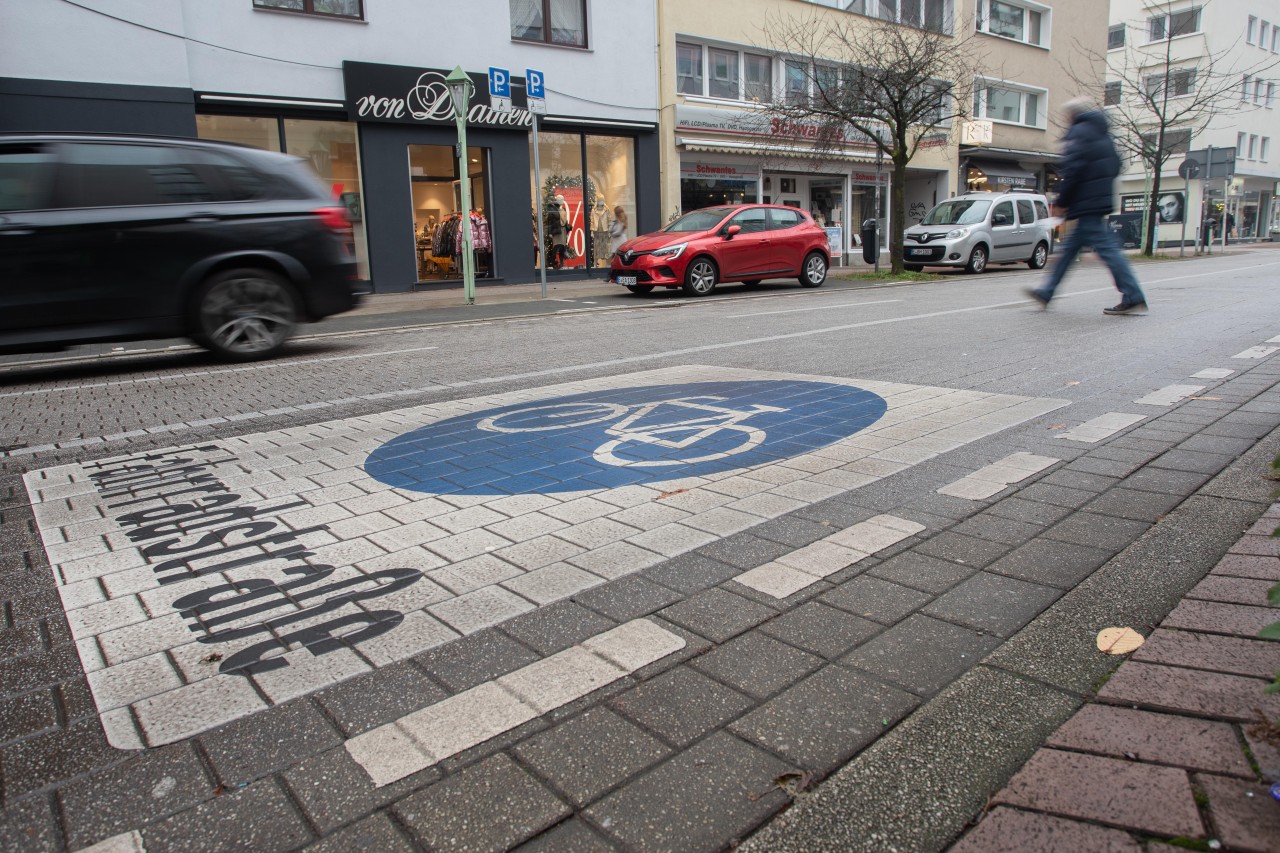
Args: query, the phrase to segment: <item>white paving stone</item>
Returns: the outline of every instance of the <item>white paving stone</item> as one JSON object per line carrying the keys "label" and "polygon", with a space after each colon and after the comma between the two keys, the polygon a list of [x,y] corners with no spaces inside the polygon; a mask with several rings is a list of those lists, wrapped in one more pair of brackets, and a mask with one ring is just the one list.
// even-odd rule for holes
{"label": "white paving stone", "polygon": [[428,612],[462,634],[466,635],[500,623],[535,608],[532,603],[500,587],[486,587],[429,607]]}
{"label": "white paving stone", "polygon": [[1238,359],[1262,359],[1276,352],[1280,347],[1256,346],[1245,350],[1231,357]]}
{"label": "white paving stone", "polygon": [[81,848],[75,853],[146,853],[141,834],[136,830],[129,831],[110,837],[87,847]]}
{"label": "white paving stone", "polygon": [[1086,443],[1096,443],[1147,418],[1143,415],[1128,413],[1113,412],[1102,415],[1085,422],[1065,432],[1059,433],[1057,437],[1063,439]]}
{"label": "white paving stone", "polygon": [[545,713],[592,692],[622,677],[627,671],[580,646],[574,646],[557,653],[499,678],[497,683],[513,693],[540,713]]}
{"label": "white paving stone", "polygon": [[504,582],[504,587],[539,605],[544,605],[565,598],[602,583],[601,578],[572,565],[561,562],[542,567]]}
{"label": "white paving stone", "polygon": [[1154,391],[1134,401],[1138,404],[1158,406],[1170,406],[1204,390],[1206,386],[1200,385],[1173,384]]}
{"label": "white paving stone", "polygon": [[88,673],[89,683],[100,712],[127,706],[137,701],[180,687],[183,683],[166,654],[160,652],[149,656]]}
{"label": "white paving stone", "polygon": [[171,743],[268,707],[248,679],[240,676],[221,675],[191,684],[141,701],[133,706],[147,743],[153,746]]}
{"label": "white paving stone", "polygon": [[252,678],[267,697],[276,704],[310,693],[370,670],[370,666],[349,648],[342,647],[320,654],[315,654],[305,647],[287,652],[283,657],[290,664],[281,668],[254,674]]}
{"label": "white paving stone", "polygon": [[1209,379],[1220,379],[1227,378],[1236,372],[1231,369],[1217,368],[1207,368],[1192,374],[1192,378]]}
{"label": "white paving stone", "polygon": [[776,562],[771,562],[747,571],[733,578],[738,583],[779,599],[783,599],[817,582],[816,576]]}
{"label": "white paving stone", "polygon": [[827,576],[843,569],[867,557],[869,552],[856,550],[836,543],[829,538],[825,538],[778,558],[775,562],[819,578]]}

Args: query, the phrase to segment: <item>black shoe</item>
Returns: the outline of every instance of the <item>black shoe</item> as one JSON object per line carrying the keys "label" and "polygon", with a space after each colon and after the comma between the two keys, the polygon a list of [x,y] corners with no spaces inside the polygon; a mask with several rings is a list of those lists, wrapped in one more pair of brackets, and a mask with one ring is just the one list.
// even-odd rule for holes
{"label": "black shoe", "polygon": [[1026,288],[1024,292],[1030,298],[1039,303],[1041,309],[1043,310],[1047,309],[1050,300],[1033,288]]}
{"label": "black shoe", "polygon": [[1119,315],[1135,313],[1139,313],[1147,311],[1147,304],[1144,302],[1138,302],[1132,303],[1126,302],[1123,302],[1111,308],[1107,308],[1103,309],[1103,313],[1109,315]]}

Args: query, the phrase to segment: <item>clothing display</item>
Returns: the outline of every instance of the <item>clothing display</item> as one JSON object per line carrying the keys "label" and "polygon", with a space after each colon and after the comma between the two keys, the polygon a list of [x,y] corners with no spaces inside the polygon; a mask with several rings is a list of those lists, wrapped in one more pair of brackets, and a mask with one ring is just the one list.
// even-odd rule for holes
{"label": "clothing display", "polygon": [[590,221],[592,236],[592,248],[594,253],[593,266],[602,267],[609,265],[611,253],[609,237],[610,215],[607,205],[602,198],[597,198],[595,205],[591,210]]}
{"label": "clothing display", "polygon": [[[460,259],[463,252],[463,219],[460,213],[453,213],[443,218],[427,236],[425,231],[418,241],[420,258],[419,277],[423,279],[433,275],[444,277],[461,269]],[[488,259],[493,249],[492,232],[488,220],[477,210],[471,210],[470,217],[473,249],[476,255],[477,275],[489,276]]]}

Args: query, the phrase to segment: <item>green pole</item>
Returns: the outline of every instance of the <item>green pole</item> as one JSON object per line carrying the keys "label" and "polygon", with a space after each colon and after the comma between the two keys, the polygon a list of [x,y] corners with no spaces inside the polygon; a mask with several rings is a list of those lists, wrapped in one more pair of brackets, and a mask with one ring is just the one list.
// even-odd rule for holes
{"label": "green pole", "polygon": [[460,192],[462,223],[462,265],[465,305],[475,305],[475,278],[473,240],[470,214],[471,210],[471,200],[466,131],[466,122],[471,84],[470,79],[459,66],[445,79],[453,98],[458,140],[457,156],[461,183]]}

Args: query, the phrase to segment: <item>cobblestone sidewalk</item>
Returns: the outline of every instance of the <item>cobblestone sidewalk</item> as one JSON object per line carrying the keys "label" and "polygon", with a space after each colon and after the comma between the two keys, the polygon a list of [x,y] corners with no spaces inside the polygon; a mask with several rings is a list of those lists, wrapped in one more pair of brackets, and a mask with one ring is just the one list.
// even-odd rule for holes
{"label": "cobblestone sidewalk", "polygon": [[1280,780],[1280,732],[1264,723],[1280,719],[1280,696],[1263,694],[1263,688],[1280,667],[1280,644],[1257,639],[1259,629],[1280,618],[1280,609],[1266,606],[1268,588],[1280,580],[1280,541],[1268,536],[1280,523],[1279,502],[1258,521],[1098,690],[1095,698],[1064,724],[991,801],[986,816],[951,848],[952,853],[993,853],[997,851],[1170,851],[1182,848],[1246,851],[1280,851],[1280,805],[1267,788]]}

